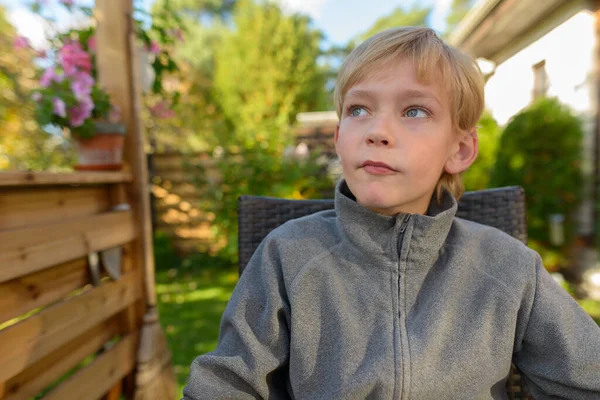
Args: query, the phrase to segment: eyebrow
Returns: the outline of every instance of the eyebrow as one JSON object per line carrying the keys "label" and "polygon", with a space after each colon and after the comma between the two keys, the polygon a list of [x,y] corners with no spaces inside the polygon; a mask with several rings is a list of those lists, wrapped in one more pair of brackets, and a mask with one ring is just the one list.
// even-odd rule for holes
{"label": "eyebrow", "polygon": [[352,89],[346,94],[346,98],[351,97],[365,98],[369,100],[375,101],[376,97],[374,93],[372,91],[360,89]]}
{"label": "eyebrow", "polygon": [[[429,99],[435,101],[441,108],[442,106],[440,101],[434,94],[429,91],[425,91],[416,89],[408,89],[402,91],[398,93],[398,97],[402,98],[417,99]],[[376,96],[373,91],[361,89],[351,89],[346,95],[346,97],[353,97],[366,98],[370,100],[375,100]]]}

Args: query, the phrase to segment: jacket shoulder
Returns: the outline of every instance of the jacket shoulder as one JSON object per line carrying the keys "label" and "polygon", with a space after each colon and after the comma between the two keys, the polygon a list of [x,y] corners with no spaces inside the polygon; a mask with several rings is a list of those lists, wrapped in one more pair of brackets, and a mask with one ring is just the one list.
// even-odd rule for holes
{"label": "jacket shoulder", "polygon": [[536,273],[536,262],[539,258],[538,253],[516,238],[496,228],[460,218],[455,218],[447,242],[455,252],[459,252],[462,259],[471,260],[475,267],[503,282],[509,287],[519,287],[527,280],[535,279]]}
{"label": "jacket shoulder", "polygon": [[334,210],[325,210],[286,222],[269,233],[262,242],[260,247],[272,257],[277,258],[285,277],[293,279],[301,268],[314,258],[329,250],[340,242],[336,214]]}

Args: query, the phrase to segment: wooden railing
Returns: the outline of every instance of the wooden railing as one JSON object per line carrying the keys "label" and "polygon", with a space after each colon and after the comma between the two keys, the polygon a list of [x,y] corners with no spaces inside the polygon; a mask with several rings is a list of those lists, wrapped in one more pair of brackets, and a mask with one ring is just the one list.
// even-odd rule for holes
{"label": "wooden railing", "polygon": [[[27,399],[44,392],[44,399],[118,399],[122,392],[131,393],[141,320],[144,310],[142,269],[132,245],[139,233],[132,210],[128,209],[125,186],[132,181],[131,173],[0,173],[0,399]],[[100,265],[98,277],[90,273],[90,258],[110,248],[122,248],[121,276],[116,280],[109,277]]]}

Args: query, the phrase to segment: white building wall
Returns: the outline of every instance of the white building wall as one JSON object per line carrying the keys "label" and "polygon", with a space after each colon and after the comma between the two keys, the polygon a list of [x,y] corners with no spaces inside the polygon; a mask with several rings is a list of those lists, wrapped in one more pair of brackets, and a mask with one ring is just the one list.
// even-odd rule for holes
{"label": "white building wall", "polygon": [[595,35],[594,30],[595,19],[593,12],[582,10],[569,19],[498,66],[486,85],[486,104],[500,124],[505,124],[511,117],[531,102],[534,82],[533,65],[545,60],[549,81],[548,95],[557,97],[580,113],[587,113],[592,109],[593,89],[593,75]]}
{"label": "white building wall", "polygon": [[[545,60],[545,66],[549,82],[548,96],[558,97],[560,101],[569,105],[583,121],[585,134],[582,152],[584,175],[590,179],[593,175],[593,146],[594,122],[596,106],[594,73],[595,29],[595,17],[592,11],[580,10],[570,18],[499,65],[486,85],[486,106],[502,126],[515,114],[531,103],[534,84],[533,65]],[[591,218],[593,207],[591,200],[592,180],[586,179],[585,198],[579,213],[580,225],[580,234],[589,234],[593,229],[593,222]]]}

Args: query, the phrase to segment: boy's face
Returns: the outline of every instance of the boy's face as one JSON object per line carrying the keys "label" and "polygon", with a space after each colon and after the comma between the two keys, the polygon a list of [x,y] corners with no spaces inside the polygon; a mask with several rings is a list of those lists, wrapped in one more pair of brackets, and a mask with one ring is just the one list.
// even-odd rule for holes
{"label": "boy's face", "polygon": [[351,87],[344,98],[342,115],[335,136],[336,151],[341,160],[344,176],[350,189],[360,204],[380,214],[395,215],[401,212],[421,215],[426,212],[437,183],[444,170],[449,173],[460,173],[475,160],[477,153],[477,137],[475,132],[453,133],[452,121],[448,96],[442,86],[432,82],[426,85],[418,82],[412,63],[408,61],[398,61],[385,64],[382,70]]}

